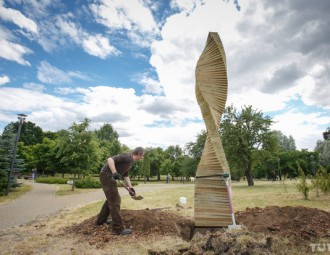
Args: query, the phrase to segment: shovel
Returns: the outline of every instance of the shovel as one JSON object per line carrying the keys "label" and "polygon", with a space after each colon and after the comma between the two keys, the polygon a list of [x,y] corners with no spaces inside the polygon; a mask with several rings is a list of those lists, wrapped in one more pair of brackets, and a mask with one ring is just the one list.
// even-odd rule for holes
{"label": "shovel", "polygon": [[132,199],[137,200],[141,200],[144,198],[140,195],[136,196],[133,194],[132,193],[131,189],[126,185],[125,184],[122,180],[119,180],[119,181],[129,193],[130,194]]}

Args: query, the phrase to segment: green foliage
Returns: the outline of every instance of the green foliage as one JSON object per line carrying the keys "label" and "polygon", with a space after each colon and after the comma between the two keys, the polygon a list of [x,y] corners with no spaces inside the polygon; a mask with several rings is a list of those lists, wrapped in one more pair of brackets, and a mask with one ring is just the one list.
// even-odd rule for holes
{"label": "green foliage", "polygon": [[40,177],[39,179],[39,177],[35,179],[35,182],[39,183],[54,184],[67,184],[67,181],[71,179],[56,177]]}
{"label": "green foliage", "polygon": [[231,171],[238,170],[244,170],[249,186],[253,186],[254,184],[252,177],[252,166],[255,159],[253,156],[253,152],[259,149],[264,145],[273,143],[272,135],[270,131],[270,127],[273,122],[269,116],[263,116],[263,113],[252,109],[252,106],[245,107],[239,112],[232,106],[226,107],[226,109],[221,122],[220,129],[220,133],[225,152]]}
{"label": "green foliage", "polygon": [[147,148],[148,151],[150,156],[150,176],[157,176],[157,180],[160,180],[161,162],[162,163],[164,156],[164,152],[162,148],[160,147],[156,147],[158,148]]}
{"label": "green foliage", "polygon": [[298,162],[297,164],[299,176],[298,177],[298,182],[296,186],[297,190],[301,193],[303,194],[305,200],[308,200],[309,190],[310,192],[311,187],[307,182],[307,178],[303,170],[300,166]]}
{"label": "green foliage", "polygon": [[146,180],[147,179],[150,177],[150,156],[148,151],[146,151],[144,155],[144,158],[142,163],[141,172],[143,176],[144,176]]}
{"label": "green foliage", "polygon": [[0,196],[3,196],[5,193],[5,191],[7,187],[8,176],[8,172],[4,170],[0,170]]}
{"label": "green foliage", "polygon": [[84,189],[95,188],[101,188],[101,184],[99,180],[94,178],[90,176],[88,176],[83,179],[79,179],[75,181],[75,186],[78,188]]}
{"label": "green foliage", "polygon": [[327,127],[327,129],[324,133],[323,131],[323,136],[324,140],[330,140],[330,127]]}
{"label": "green foliage", "polygon": [[330,192],[330,173],[327,173],[327,170],[323,167],[320,165],[318,170],[316,174],[315,183],[316,188],[321,190],[324,194],[329,194]]}
{"label": "green foliage", "polygon": [[[22,125],[20,137],[20,141],[24,143],[25,146],[37,144],[42,142],[43,136],[43,132],[41,128],[37,126],[36,125],[35,123],[28,121]],[[14,126],[14,132],[17,133],[19,123],[17,122],[13,123],[8,124]]]}
{"label": "green foliage", "polygon": [[189,156],[184,158],[183,165],[185,176],[188,177],[195,176],[196,174],[197,168],[201,158],[205,143],[207,135],[207,134],[206,130],[202,130],[197,136],[196,142],[190,142],[185,145],[185,150]]}
{"label": "green foliage", "polygon": [[315,150],[318,154],[320,159],[320,165],[321,163],[323,167],[329,167],[330,165],[330,137],[329,139],[322,141],[317,141],[317,144]]}
{"label": "green foliage", "polygon": [[284,135],[281,131],[272,131],[272,132],[275,136],[277,140],[278,144],[279,147],[281,151],[294,151],[296,150],[296,146],[295,141],[291,135],[288,137]]}
{"label": "green foliage", "polygon": [[113,128],[111,124],[104,124],[99,130],[95,130],[94,132],[96,137],[99,141],[100,149],[100,156],[101,160],[99,168],[100,168],[105,160],[110,156],[116,155],[126,149],[127,148],[122,148],[120,143],[119,140],[119,136],[117,132]]}
{"label": "green foliage", "polygon": [[[172,177],[177,177],[182,176],[182,164],[183,160],[182,149],[177,145],[175,146],[170,146],[165,150],[164,154],[165,162],[166,160],[170,161],[170,165],[167,161],[167,171],[170,171],[165,174],[170,173]],[[164,173],[164,170],[162,170],[162,173]]]}
{"label": "green foliage", "polygon": [[[16,135],[17,135],[13,124],[7,126],[0,137],[0,172],[1,170],[0,179],[0,194],[3,193],[3,187],[7,188],[8,181],[8,177],[11,167],[12,162],[15,143]],[[13,174],[23,171],[25,168],[24,160],[20,157],[19,153],[16,153],[13,168]],[[9,184],[9,190],[18,186],[17,179],[13,176],[12,177]],[[19,152],[19,149],[16,150]]]}
{"label": "green foliage", "polygon": [[65,165],[67,169],[71,169],[74,174],[88,174],[92,172],[91,169],[99,168],[100,158],[100,152],[99,143],[95,136],[94,132],[87,131],[90,124],[90,120],[84,119],[80,124],[74,123],[72,125],[69,129],[69,131],[63,131],[62,136],[58,140],[56,147],[57,153],[56,157],[59,158],[60,162]]}

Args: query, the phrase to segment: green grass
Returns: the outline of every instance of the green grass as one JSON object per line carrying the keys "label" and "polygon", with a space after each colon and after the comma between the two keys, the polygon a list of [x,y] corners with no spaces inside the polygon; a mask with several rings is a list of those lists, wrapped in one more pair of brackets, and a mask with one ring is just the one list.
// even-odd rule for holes
{"label": "green grass", "polygon": [[[254,187],[248,187],[246,182],[232,183],[232,192],[233,206],[235,211],[243,211],[248,208],[258,207],[263,208],[267,206],[303,206],[321,209],[326,211],[330,211],[330,196],[320,195],[322,196],[316,198],[315,191],[310,191],[310,200],[304,200],[303,195],[299,193],[295,187],[296,183],[295,181],[276,182],[266,181],[260,181],[256,180]],[[140,210],[147,209],[164,208],[175,211],[182,216],[192,217],[194,213],[194,185],[189,185],[185,184],[178,188],[162,190],[156,190],[147,192],[139,193],[139,188],[142,187],[155,184],[139,184],[136,191],[145,198],[139,201],[135,201],[128,196],[122,196],[122,209]],[[80,209],[85,216],[90,215],[96,215],[99,211],[104,201],[92,204]],[[187,202],[184,208],[177,208],[180,197],[187,197]]]}
{"label": "green grass", "polygon": [[316,191],[311,191],[309,196],[309,200],[305,200],[302,194],[297,191],[296,186],[296,181],[292,180],[288,180],[284,182],[258,181],[257,179],[254,186],[248,187],[246,182],[234,183],[232,185],[232,195],[234,210],[239,211],[245,210],[248,206],[250,208],[257,207],[261,207],[261,208],[272,205],[273,206],[303,206],[317,208],[328,211],[330,211],[330,196],[321,195],[320,197],[316,197]]}

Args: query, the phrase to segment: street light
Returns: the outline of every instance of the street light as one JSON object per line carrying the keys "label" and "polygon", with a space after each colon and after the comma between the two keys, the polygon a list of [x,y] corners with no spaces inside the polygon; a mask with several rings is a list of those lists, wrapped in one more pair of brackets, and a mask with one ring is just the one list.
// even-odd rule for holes
{"label": "street light", "polygon": [[16,151],[20,135],[21,131],[22,123],[23,125],[24,121],[27,117],[27,115],[23,114],[17,114],[18,116],[19,123],[18,127],[18,131],[16,137],[16,139],[14,147],[13,154],[10,171],[8,177],[7,187],[5,195],[8,196],[9,191],[10,187],[10,184],[13,173],[14,166],[16,155]]}

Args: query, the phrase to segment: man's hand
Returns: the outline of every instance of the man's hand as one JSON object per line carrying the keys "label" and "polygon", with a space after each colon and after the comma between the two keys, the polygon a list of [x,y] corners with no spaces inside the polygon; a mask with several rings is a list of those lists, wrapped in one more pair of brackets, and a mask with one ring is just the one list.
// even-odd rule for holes
{"label": "man's hand", "polygon": [[129,193],[131,196],[135,196],[136,194],[135,190],[133,189],[135,188],[129,188]]}
{"label": "man's hand", "polygon": [[113,174],[112,178],[115,180],[121,180],[122,179],[122,175],[117,172]]}

